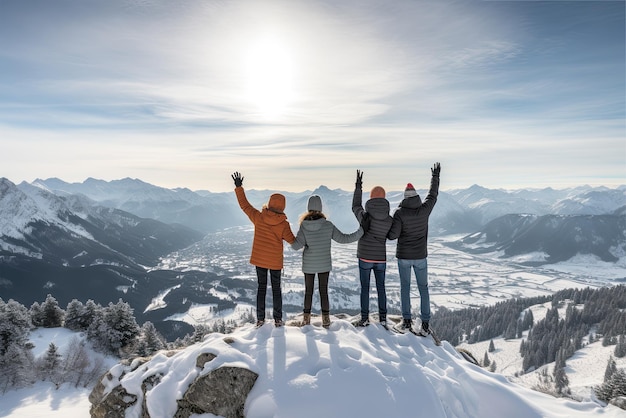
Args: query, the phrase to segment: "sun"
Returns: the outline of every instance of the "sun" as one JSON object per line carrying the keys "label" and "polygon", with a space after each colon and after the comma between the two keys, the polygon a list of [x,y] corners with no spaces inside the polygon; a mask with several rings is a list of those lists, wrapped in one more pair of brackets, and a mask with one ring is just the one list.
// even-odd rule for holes
{"label": "sun", "polygon": [[287,46],[278,39],[269,37],[259,40],[251,45],[245,57],[245,88],[247,101],[255,107],[262,116],[273,118],[283,115],[294,98],[293,81],[293,62]]}

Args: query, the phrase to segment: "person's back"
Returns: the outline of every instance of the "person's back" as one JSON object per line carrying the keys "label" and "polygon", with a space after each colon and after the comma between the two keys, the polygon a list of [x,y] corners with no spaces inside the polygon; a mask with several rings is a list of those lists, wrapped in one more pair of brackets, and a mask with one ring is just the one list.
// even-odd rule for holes
{"label": "person's back", "polygon": [[401,289],[401,305],[403,321],[394,327],[397,331],[402,332],[412,329],[410,287],[411,270],[415,273],[416,281],[420,296],[420,316],[422,324],[420,333],[429,333],[429,321],[431,316],[428,283],[427,243],[428,239],[428,225],[429,217],[436,203],[439,189],[440,164],[436,162],[431,171],[431,185],[427,196],[423,203],[412,184],[408,183],[404,193],[404,198],[393,216],[393,224],[389,234],[390,239],[398,238],[396,253]]}
{"label": "person's back", "polygon": [[364,235],[358,240],[357,252],[361,290],[360,294],[361,314],[361,319],[354,324],[358,326],[365,326],[369,324],[369,298],[371,273],[374,272],[378,298],[379,322],[386,327],[387,304],[385,284],[386,266],[387,257],[386,252],[386,243],[393,220],[389,214],[390,206],[384,188],[380,186],[376,186],[371,189],[370,198],[363,208],[362,201],[362,172],[358,170],[353,197],[352,210],[357,220],[364,230]]}

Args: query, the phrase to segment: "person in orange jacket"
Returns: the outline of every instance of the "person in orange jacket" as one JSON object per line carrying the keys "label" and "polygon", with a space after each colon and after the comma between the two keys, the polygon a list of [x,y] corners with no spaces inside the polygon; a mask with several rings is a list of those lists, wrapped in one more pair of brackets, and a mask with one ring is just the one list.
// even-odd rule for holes
{"label": "person in orange jacket", "polygon": [[286,203],[284,195],[276,193],[271,195],[268,202],[260,211],[253,207],[248,201],[242,186],[244,177],[238,171],[231,176],[235,184],[235,191],[239,205],[254,225],[254,234],[250,262],[256,269],[258,285],[257,294],[257,328],[265,323],[265,300],[269,272],[273,298],[273,317],[276,327],[283,326],[282,312],[281,271],[283,267],[283,240],[291,244],[296,240],[284,213]]}

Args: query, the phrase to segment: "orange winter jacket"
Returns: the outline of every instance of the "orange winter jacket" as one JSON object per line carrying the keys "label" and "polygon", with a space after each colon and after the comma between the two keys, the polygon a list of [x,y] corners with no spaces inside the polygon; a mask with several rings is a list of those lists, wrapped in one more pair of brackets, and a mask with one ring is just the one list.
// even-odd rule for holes
{"label": "orange winter jacket", "polygon": [[256,266],[273,270],[281,270],[283,267],[283,239],[290,244],[296,240],[287,221],[287,216],[283,213],[285,206],[285,197],[280,194],[272,194],[266,207],[260,211],[253,207],[247,200],[243,187],[236,187],[235,190],[238,202],[241,208],[255,226],[254,231],[254,235],[250,263]]}

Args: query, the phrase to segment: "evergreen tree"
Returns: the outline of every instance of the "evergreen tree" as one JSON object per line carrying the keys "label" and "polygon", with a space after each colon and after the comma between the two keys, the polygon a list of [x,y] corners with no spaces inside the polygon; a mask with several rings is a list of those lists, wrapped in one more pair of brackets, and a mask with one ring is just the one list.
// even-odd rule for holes
{"label": "evergreen tree", "polygon": [[139,327],[133,315],[133,311],[129,304],[124,302],[120,299],[117,304],[110,303],[107,307],[96,311],[92,322],[87,331],[88,337],[93,341],[95,347],[111,353],[118,354],[120,349],[124,348],[134,341],[139,331]]}
{"label": "evergreen tree", "polygon": [[29,350],[23,346],[15,343],[10,343],[6,350],[0,358],[0,387],[4,394],[8,389],[25,387],[34,380],[33,365],[34,361]]}
{"label": "evergreen tree", "polygon": [[611,356],[608,361],[604,376],[604,382],[606,382],[610,380],[613,375],[617,370],[615,359]]}
{"label": "evergreen tree", "polygon": [[616,345],[614,353],[615,357],[620,358],[626,356],[626,340],[624,335],[621,335],[618,337],[618,341]]}
{"label": "evergreen tree", "polygon": [[490,363],[491,363],[489,358],[488,356],[488,352],[485,352],[483,360],[483,367],[489,367]]}
{"label": "evergreen tree", "polygon": [[555,364],[553,373],[555,388],[557,393],[562,395],[566,395],[570,393],[569,387],[569,380],[565,371],[565,356],[563,350],[558,352],[557,357]]}
{"label": "evergreen tree", "polygon": [[53,343],[50,343],[49,346],[41,363],[40,368],[41,375],[44,380],[48,380],[55,383],[59,383],[58,377],[60,373],[59,369],[61,364],[61,355],[59,354],[57,346]]}
{"label": "evergreen tree", "polygon": [[81,302],[74,298],[66,307],[66,313],[64,326],[69,329],[75,331],[84,331],[83,324],[83,316],[85,313],[85,307]]}
{"label": "evergreen tree", "polygon": [[19,303],[11,299],[6,304],[0,297],[0,355],[4,355],[10,345],[14,344],[20,347],[25,347],[31,326],[30,316],[27,309]]}
{"label": "evergreen tree", "polygon": [[140,356],[146,356],[154,354],[156,352],[165,348],[166,344],[165,338],[158,332],[152,322],[148,321],[142,325],[136,352]]}
{"label": "evergreen tree", "polygon": [[496,370],[496,361],[492,361],[490,366],[489,369],[491,372],[495,372]]}
{"label": "evergreen tree", "polygon": [[41,307],[43,314],[42,326],[46,328],[62,327],[65,314],[63,310],[59,306],[57,301],[52,295],[48,294],[46,299]]}
{"label": "evergreen tree", "polygon": [[35,327],[43,327],[43,318],[44,316],[43,311],[41,306],[38,302],[34,302],[31,306],[29,313],[32,325]]}
{"label": "evergreen tree", "polygon": [[490,342],[489,346],[488,351],[491,353],[495,352],[495,347],[493,339]]}

